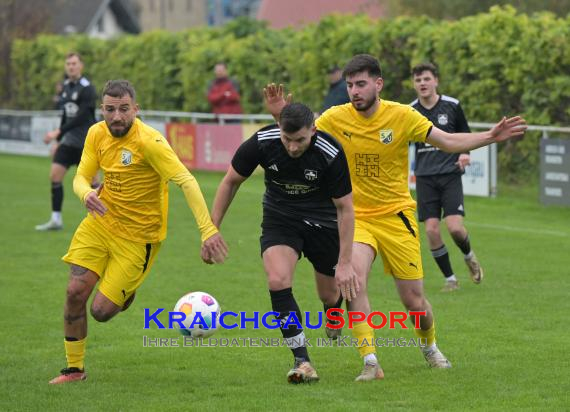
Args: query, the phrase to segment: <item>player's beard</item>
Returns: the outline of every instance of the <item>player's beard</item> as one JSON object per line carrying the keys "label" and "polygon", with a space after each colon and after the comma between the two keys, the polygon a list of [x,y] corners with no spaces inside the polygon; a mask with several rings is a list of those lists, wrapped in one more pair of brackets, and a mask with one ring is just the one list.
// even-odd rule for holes
{"label": "player's beard", "polygon": [[373,96],[373,97],[369,99],[365,99],[361,96],[359,100],[359,105],[357,106],[354,101],[351,101],[351,102],[353,106],[357,111],[364,112],[371,108],[376,102],[377,100],[377,96]]}
{"label": "player's beard", "polygon": [[122,137],[123,137],[128,134],[129,131],[133,124],[133,121],[129,122],[131,123],[126,124],[124,128],[121,131],[117,132],[113,131],[112,127],[108,125],[108,128],[111,133],[112,136],[117,138]]}

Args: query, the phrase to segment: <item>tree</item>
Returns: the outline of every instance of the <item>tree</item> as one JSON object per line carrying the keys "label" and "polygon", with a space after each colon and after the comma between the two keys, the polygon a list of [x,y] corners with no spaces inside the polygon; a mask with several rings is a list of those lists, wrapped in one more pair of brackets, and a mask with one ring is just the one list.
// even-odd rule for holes
{"label": "tree", "polygon": [[0,105],[5,105],[12,99],[11,86],[12,82],[11,61],[10,57],[13,40],[17,38],[27,39],[32,38],[39,33],[44,31],[48,28],[49,20],[47,10],[42,4],[41,0],[26,1],[10,0],[0,0]]}
{"label": "tree", "polygon": [[476,1],[468,0],[388,0],[388,8],[390,16],[411,15],[409,16],[425,15],[429,17],[440,19],[449,19],[454,20],[467,16],[487,12],[493,5],[511,5],[521,12],[529,14],[542,11],[549,11],[554,13],[559,16],[563,17],[570,13],[570,0],[480,0]]}

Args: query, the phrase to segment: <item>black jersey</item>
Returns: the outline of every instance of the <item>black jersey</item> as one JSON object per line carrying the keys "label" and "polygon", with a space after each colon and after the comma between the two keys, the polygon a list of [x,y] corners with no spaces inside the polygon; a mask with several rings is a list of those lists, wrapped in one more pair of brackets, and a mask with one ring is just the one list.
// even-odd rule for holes
{"label": "black jersey", "polygon": [[[449,96],[441,95],[435,106],[430,109],[423,107],[417,98],[411,105],[411,106],[431,121],[435,127],[449,133],[466,132],[470,132],[467,121],[458,100]],[[416,176],[426,176],[453,173],[461,174],[462,172],[456,164],[460,155],[456,153],[447,153],[427,143],[415,143],[416,154],[415,161],[415,168],[414,172]]]}
{"label": "black jersey", "polygon": [[289,156],[280,138],[280,130],[277,125],[271,125],[261,129],[239,147],[232,160],[232,166],[241,176],[249,177],[259,164],[265,171],[265,183],[266,189],[263,200],[264,215],[275,213],[293,219],[325,227],[337,227],[337,210],[331,198],[340,198],[352,192],[347,160],[340,144],[328,134],[317,130],[308,148],[298,159]]}
{"label": "black jersey", "polygon": [[83,148],[88,129],[96,122],[95,113],[96,100],[97,98],[95,89],[91,83],[84,77],[82,77],[75,82],[66,79],[63,86],[63,90],[61,96],[61,104],[63,108],[63,115],[60,127],[61,133],[58,139],[62,144],[78,148]]}

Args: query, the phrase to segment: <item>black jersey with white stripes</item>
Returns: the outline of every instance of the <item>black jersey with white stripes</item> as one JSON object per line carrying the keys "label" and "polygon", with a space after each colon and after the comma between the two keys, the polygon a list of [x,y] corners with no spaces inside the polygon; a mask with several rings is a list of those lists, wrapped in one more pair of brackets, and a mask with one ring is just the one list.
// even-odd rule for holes
{"label": "black jersey with white stripes", "polygon": [[241,176],[249,177],[258,165],[264,169],[266,189],[263,200],[264,215],[276,213],[294,219],[304,221],[308,224],[327,227],[337,227],[337,213],[332,199],[342,197],[352,192],[347,161],[341,146],[333,137],[321,131],[312,136],[310,145],[298,159],[289,156],[282,142],[279,127],[274,124],[261,129],[239,147],[232,160],[232,166]]}
{"label": "black jersey with white stripes", "polygon": [[[468,124],[463,111],[457,99],[442,94],[435,105],[431,109],[427,109],[416,99],[410,105],[432,122],[434,126],[446,132],[451,133],[470,132]],[[456,164],[460,155],[456,153],[447,153],[442,151],[438,148],[427,143],[415,143],[416,147],[415,170],[414,172],[416,176],[427,176],[451,173],[463,173]]]}
{"label": "black jersey with white stripes", "polygon": [[97,93],[95,88],[85,76],[74,82],[67,78],[64,83],[61,98],[61,103],[63,107],[63,114],[60,126],[60,135],[58,139],[62,144],[77,148],[83,148],[87,133],[90,127],[96,122],[95,113]]}

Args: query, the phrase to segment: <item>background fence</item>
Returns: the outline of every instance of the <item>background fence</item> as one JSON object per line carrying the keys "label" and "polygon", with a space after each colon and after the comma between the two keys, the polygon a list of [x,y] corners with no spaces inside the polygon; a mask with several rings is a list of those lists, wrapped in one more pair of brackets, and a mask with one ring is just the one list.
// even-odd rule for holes
{"label": "background fence", "polygon": [[[272,116],[266,114],[248,115],[216,115],[209,113],[197,113],[174,111],[141,111],[140,116],[145,122],[159,131],[166,137],[182,161],[191,170],[226,171],[233,154],[242,141],[248,138],[263,125],[273,122]],[[570,127],[539,126],[531,125],[529,131],[541,134],[541,145],[535,150],[540,151],[540,198],[543,203],[570,205],[570,142],[558,139],[550,139],[550,135],[570,137]],[[56,111],[30,111],[0,110],[0,152],[41,156],[49,156],[49,147],[42,142],[45,133],[58,127],[60,120],[60,113]],[[498,166],[497,145],[492,145],[471,152],[471,163],[462,178],[466,195],[487,196],[497,195]],[[410,150],[409,160],[410,174],[409,182],[411,187],[415,188],[415,178],[413,174],[414,151]],[[494,124],[473,122],[469,124],[473,131],[489,129]],[[237,120],[241,123],[226,124],[226,120]]]}

